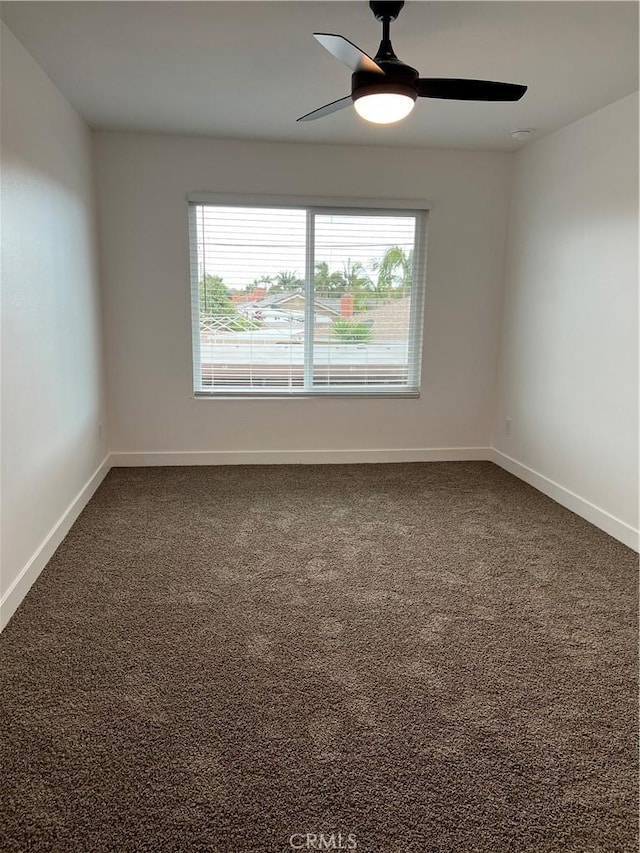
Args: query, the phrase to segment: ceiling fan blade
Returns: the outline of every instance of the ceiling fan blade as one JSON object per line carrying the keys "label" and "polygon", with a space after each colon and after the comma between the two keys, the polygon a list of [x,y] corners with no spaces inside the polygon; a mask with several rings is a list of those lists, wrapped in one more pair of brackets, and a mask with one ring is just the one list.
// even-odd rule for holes
{"label": "ceiling fan blade", "polygon": [[478,80],[447,78],[420,78],[416,82],[419,97],[459,100],[508,102],[520,100],[527,90],[527,86],[515,84]]}
{"label": "ceiling fan blade", "polygon": [[347,96],[327,104],[297,119],[298,122],[305,121],[311,121],[330,114],[352,105],[353,101],[351,96]]}
{"label": "ceiling fan blade", "polygon": [[314,36],[320,44],[336,58],[355,72],[367,71],[367,72],[384,74],[382,68],[367,54],[346,38],[340,35],[321,33],[313,33]]}

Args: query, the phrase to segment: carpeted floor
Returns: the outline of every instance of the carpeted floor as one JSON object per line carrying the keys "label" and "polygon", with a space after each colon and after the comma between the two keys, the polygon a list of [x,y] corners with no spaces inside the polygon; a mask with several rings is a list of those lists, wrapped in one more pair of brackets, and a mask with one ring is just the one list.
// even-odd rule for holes
{"label": "carpeted floor", "polygon": [[637,555],[490,463],[113,469],[1,637],[2,667],[3,808],[0,843],[2,853],[76,853],[285,853],[294,849],[356,849],[362,853],[623,853],[637,850],[636,712]]}

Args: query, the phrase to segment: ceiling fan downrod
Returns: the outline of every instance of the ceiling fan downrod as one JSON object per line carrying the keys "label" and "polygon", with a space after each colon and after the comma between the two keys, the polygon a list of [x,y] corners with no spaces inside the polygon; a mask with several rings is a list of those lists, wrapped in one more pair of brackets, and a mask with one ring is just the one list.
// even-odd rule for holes
{"label": "ceiling fan downrod", "polygon": [[404,4],[404,0],[399,0],[396,2],[383,2],[380,0],[370,0],[369,5],[376,19],[382,22],[383,31],[381,40],[375,60],[390,61],[397,61],[397,57],[394,53],[390,39],[390,23],[397,18]]}

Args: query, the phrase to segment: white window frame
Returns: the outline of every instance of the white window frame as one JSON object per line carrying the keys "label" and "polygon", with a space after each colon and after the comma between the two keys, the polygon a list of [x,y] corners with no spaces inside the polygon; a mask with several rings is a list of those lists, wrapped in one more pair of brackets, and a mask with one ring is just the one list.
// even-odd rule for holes
{"label": "white window frame", "polygon": [[[432,204],[424,200],[361,198],[310,197],[269,195],[249,195],[206,192],[189,192],[187,196],[189,219],[193,388],[193,396],[197,399],[301,399],[317,397],[390,398],[418,398],[421,390],[421,369],[426,288],[426,261],[428,216]],[[305,333],[304,352],[304,382],[306,387],[289,390],[282,388],[228,388],[201,390],[199,282],[196,231],[196,209],[198,205],[301,209],[307,212],[307,229],[305,275],[305,331],[313,326],[314,311],[313,284],[315,273],[314,238],[314,215],[346,215],[415,216],[414,255],[414,280],[411,292],[409,337],[413,354],[409,359],[409,375],[406,387],[390,385],[363,385],[361,391],[358,387],[330,386],[312,386],[314,337]]]}

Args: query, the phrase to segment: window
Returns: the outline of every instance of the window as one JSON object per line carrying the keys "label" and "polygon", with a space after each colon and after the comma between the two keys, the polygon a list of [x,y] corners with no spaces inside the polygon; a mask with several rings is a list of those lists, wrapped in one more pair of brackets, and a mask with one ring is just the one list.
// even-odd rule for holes
{"label": "window", "polygon": [[204,194],[189,195],[194,383],[195,396],[225,395],[296,396],[339,394],[417,396],[419,392],[425,268],[426,207],[408,207],[406,203],[372,207],[369,201],[348,207],[329,203],[306,205],[294,199],[241,200]]}

